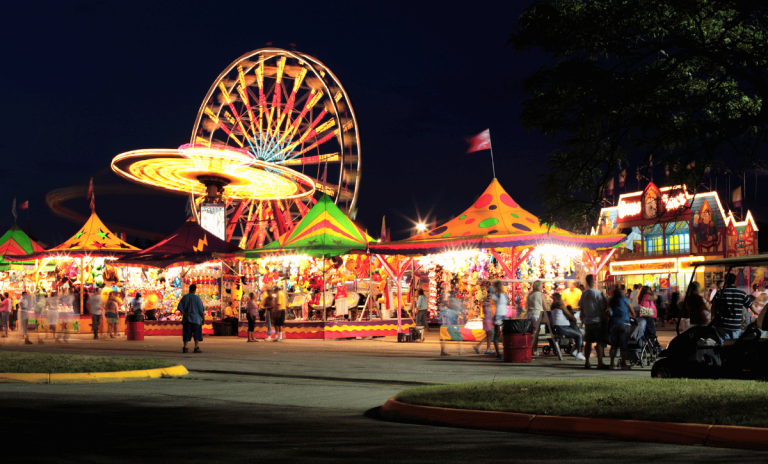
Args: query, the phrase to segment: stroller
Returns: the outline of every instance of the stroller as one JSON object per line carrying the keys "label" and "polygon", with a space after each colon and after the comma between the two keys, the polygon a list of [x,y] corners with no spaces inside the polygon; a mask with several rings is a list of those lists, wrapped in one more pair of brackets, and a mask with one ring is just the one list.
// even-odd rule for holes
{"label": "stroller", "polygon": [[646,329],[646,321],[642,318],[636,318],[633,322],[631,335],[628,344],[627,360],[631,365],[638,366],[642,368],[650,365],[656,361],[661,348],[656,337]]}

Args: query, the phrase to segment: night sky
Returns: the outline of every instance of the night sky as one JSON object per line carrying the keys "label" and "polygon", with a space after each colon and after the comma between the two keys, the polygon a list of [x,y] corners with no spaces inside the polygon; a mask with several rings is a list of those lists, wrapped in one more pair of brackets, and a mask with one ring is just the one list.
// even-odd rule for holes
{"label": "night sky", "polygon": [[[268,44],[314,55],[337,74],[347,91],[358,117],[362,151],[362,176],[357,219],[377,238],[385,214],[394,239],[407,237],[417,215],[442,222],[467,208],[492,180],[489,151],[467,155],[465,138],[490,127],[498,180],[522,206],[537,215],[543,209],[534,197],[537,176],[543,172],[547,152],[555,148],[536,133],[525,133],[518,121],[522,99],[520,80],[547,60],[540,54],[515,55],[506,43],[518,16],[530,2],[469,2],[458,8],[436,4],[380,2],[92,2],[17,2],[4,8],[4,70],[0,75],[5,101],[0,148],[3,162],[0,189],[0,229],[12,225],[11,203],[29,200],[32,235],[53,247],[75,233],[80,224],[55,216],[44,203],[47,191],[86,182],[94,175],[98,182],[123,182],[109,170],[110,160],[119,153],[140,148],[174,148],[188,142],[198,107],[217,75],[238,56]],[[165,195],[147,189],[143,195],[100,195],[96,189],[96,211],[104,221],[164,234],[174,231],[185,218],[185,197]],[[65,204],[83,214],[89,213],[86,197]],[[20,210],[19,221],[26,230],[27,212]]]}

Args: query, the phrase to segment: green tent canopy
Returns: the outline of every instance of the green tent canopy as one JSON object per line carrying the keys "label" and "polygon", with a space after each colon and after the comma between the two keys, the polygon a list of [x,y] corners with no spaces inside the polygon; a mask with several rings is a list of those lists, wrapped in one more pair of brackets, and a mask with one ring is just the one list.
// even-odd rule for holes
{"label": "green tent canopy", "polygon": [[12,266],[27,265],[35,265],[34,261],[13,261],[5,259],[6,255],[21,255],[44,251],[42,247],[33,240],[19,228],[15,223],[7,232],[0,237],[0,271],[8,271]]}
{"label": "green tent canopy", "polygon": [[302,220],[298,223],[294,229],[282,235],[264,247],[239,253],[238,256],[248,259],[255,259],[263,256],[285,254],[301,254],[316,257],[332,257],[346,254],[353,250],[365,251],[369,242],[375,241],[354,223],[337,207],[329,196],[323,195]]}

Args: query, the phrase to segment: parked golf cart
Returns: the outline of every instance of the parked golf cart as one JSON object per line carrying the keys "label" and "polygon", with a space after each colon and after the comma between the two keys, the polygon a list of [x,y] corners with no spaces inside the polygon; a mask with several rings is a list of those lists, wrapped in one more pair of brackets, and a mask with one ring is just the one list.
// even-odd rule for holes
{"label": "parked golf cart", "polygon": [[[723,344],[711,322],[709,326],[695,326],[680,334],[678,321],[678,335],[669,343],[668,347],[660,352],[658,361],[653,366],[650,376],[661,378],[723,378],[768,380],[768,338],[761,339],[761,330],[768,330],[768,322],[763,311],[755,322],[749,325],[738,340],[726,340]],[[734,267],[751,266],[768,266],[768,254],[729,258],[698,262],[694,268],[691,278],[692,283],[699,266],[721,266],[728,269],[729,274]],[[691,290],[689,284],[686,298]]]}

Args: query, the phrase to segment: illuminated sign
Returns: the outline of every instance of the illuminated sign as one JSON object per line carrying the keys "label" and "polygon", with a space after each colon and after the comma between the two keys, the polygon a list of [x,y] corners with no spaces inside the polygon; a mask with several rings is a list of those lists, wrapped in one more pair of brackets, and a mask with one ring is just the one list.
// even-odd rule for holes
{"label": "illuminated sign", "polygon": [[206,230],[223,240],[225,239],[225,210],[226,208],[224,204],[214,204],[206,203],[201,206],[200,215],[201,226]]}
{"label": "illuminated sign", "polygon": [[650,182],[644,191],[620,196],[618,207],[618,222],[626,222],[640,220],[653,220],[666,215],[680,214],[685,211],[692,196],[687,191],[684,186],[668,187],[660,189]]}
{"label": "illuminated sign", "polygon": [[679,258],[678,261],[678,267],[679,271],[692,271],[694,266],[698,263],[705,261],[703,256],[691,256],[693,257]]}
{"label": "illuminated sign", "polygon": [[633,261],[624,261],[612,262],[610,265],[610,274],[615,275],[643,274],[648,273],[676,273],[678,269],[678,264],[677,259],[673,258],[667,259],[660,259]]}

